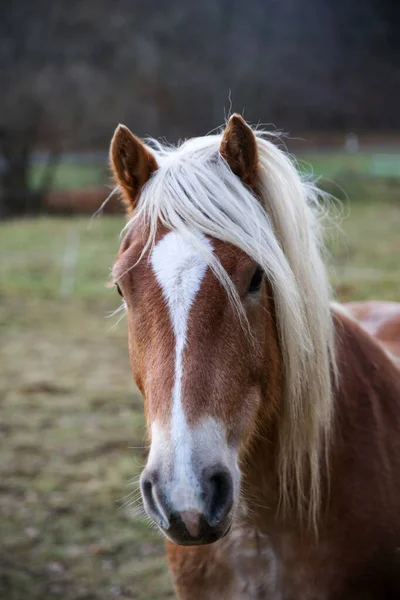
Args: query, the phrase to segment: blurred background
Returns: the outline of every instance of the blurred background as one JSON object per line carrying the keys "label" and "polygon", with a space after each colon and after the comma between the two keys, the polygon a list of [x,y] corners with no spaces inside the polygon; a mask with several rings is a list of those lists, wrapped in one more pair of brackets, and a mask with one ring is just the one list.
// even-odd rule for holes
{"label": "blurred background", "polygon": [[110,202],[104,215],[91,221],[91,217],[111,191],[106,148],[119,121],[141,136],[165,137],[170,143],[192,135],[202,135],[221,125],[230,111],[241,112],[249,122],[289,133],[284,142],[299,161],[299,169],[317,175],[321,186],[343,201],[342,229],[330,237],[329,270],[338,300],[367,299],[400,300],[400,4],[394,0],[203,0],[138,1],[132,0],[21,0],[0,4],[0,518],[0,599],[9,600],[61,598],[95,600],[117,598],[148,600],[174,597],[163,556],[163,542],[136,510],[137,478],[147,454],[141,400],[131,380],[125,323],[110,315],[120,304],[115,292],[106,287],[124,221],[117,201]]}

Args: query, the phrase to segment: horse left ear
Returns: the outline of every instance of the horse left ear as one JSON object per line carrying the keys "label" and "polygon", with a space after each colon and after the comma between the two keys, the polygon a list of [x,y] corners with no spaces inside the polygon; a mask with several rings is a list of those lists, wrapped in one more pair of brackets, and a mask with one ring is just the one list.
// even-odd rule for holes
{"label": "horse left ear", "polygon": [[136,206],[139,195],[143,187],[153,173],[158,167],[156,159],[152,152],[124,125],[119,125],[116,130],[112,139],[110,149],[110,163],[115,178],[122,190],[125,203],[127,207],[128,216],[130,215]]}
{"label": "horse left ear", "polygon": [[247,185],[252,185],[256,177],[256,173],[258,164],[258,151],[256,138],[253,131],[240,115],[234,113],[229,120],[223,135],[220,147],[220,153],[235,174],[243,180]]}

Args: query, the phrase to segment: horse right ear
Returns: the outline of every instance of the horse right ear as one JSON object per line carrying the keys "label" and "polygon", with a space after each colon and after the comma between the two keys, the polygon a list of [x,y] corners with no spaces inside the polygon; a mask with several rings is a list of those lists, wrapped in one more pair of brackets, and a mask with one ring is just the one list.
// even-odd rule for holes
{"label": "horse right ear", "polygon": [[113,174],[117,183],[121,188],[128,215],[132,213],[137,203],[138,198],[142,189],[158,166],[154,155],[125,125],[119,125],[116,130],[112,139],[110,149],[110,163]]}
{"label": "horse right ear", "polygon": [[235,175],[239,177],[248,185],[253,185],[257,173],[258,159],[258,153],[256,136],[251,128],[239,114],[233,114],[230,118],[228,122],[221,141],[220,150],[220,155],[224,158]]}

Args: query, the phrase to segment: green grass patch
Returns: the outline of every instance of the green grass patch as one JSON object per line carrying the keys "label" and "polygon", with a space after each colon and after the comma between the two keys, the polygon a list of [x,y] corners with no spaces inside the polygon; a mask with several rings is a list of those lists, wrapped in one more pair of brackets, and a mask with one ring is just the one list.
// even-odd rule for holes
{"label": "green grass patch", "polygon": [[362,151],[352,154],[347,153],[344,151],[328,151],[322,150],[318,152],[310,152],[302,153],[298,156],[300,169],[313,173],[317,176],[329,177],[333,178],[352,175],[358,177],[362,176],[391,178],[400,179],[400,153],[396,153],[366,152]]}
{"label": "green grass patch", "polygon": [[[92,224],[89,217],[72,218],[68,219],[44,217],[33,221],[29,219],[9,222],[1,224],[0,249],[2,255],[8,258],[0,262],[0,296],[3,294],[53,299],[60,297],[64,279],[71,273],[72,281],[71,297],[79,299],[99,299],[109,297],[112,292],[105,287],[118,248],[120,232],[124,224],[122,215],[94,220]],[[72,260],[74,264],[70,268],[67,263]]]}
{"label": "green grass patch", "polygon": [[329,271],[338,299],[342,301],[374,299],[400,301],[400,202],[381,203],[376,201],[363,204],[361,202],[349,203],[343,207],[344,215],[339,228],[331,232]]}

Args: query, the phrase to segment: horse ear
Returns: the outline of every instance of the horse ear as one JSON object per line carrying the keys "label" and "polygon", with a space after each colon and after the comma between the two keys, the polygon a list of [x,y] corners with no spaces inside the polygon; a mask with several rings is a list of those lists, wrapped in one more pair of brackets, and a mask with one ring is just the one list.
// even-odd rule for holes
{"label": "horse ear", "polygon": [[116,130],[112,139],[110,149],[110,163],[115,178],[122,191],[128,214],[131,214],[137,204],[137,200],[141,190],[152,174],[158,167],[155,157],[151,151],[146,147],[140,139],[133,135],[131,131],[124,125],[119,125]]}
{"label": "horse ear", "polygon": [[235,174],[243,180],[247,185],[253,185],[256,175],[258,160],[258,151],[256,138],[253,131],[240,115],[234,113],[229,120],[223,135],[220,147],[220,153]]}

